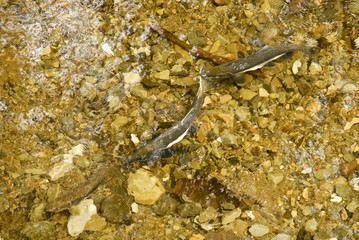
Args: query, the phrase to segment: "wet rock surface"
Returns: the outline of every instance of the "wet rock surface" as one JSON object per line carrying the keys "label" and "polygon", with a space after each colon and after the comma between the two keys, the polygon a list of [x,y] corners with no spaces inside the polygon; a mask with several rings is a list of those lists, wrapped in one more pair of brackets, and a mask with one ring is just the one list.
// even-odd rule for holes
{"label": "wet rock surface", "polygon": [[[67,229],[70,217],[79,213],[68,211],[84,193],[98,210],[76,234],[82,239],[358,239],[359,229],[359,199],[358,92],[359,58],[358,1],[181,1],[34,1],[19,1],[0,1],[0,223],[0,239],[70,239],[73,232]],[[288,42],[318,47],[312,53],[296,52],[287,58],[281,58],[258,70],[216,83],[206,93],[205,103],[195,123],[197,131],[175,145],[174,154],[167,158],[146,160],[124,168],[123,161],[140,147],[186,114],[197,92],[199,69],[215,65],[206,60],[196,58],[150,29],[151,17],[180,39],[217,55],[234,59],[250,55],[267,45],[277,45]],[[105,163],[111,163],[114,167],[101,173],[105,178],[93,174]],[[133,176],[141,172],[139,184],[128,192],[128,186],[134,183]],[[50,203],[59,211],[46,212]],[[147,192],[155,186],[155,197]],[[87,184],[95,183],[94,189],[86,189]]]}

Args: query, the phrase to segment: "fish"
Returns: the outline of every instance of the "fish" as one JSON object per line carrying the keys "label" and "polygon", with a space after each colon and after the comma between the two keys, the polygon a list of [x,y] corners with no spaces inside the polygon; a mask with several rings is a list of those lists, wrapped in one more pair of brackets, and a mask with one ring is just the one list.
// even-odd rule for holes
{"label": "fish", "polygon": [[292,52],[299,51],[310,52],[311,47],[292,44],[283,44],[285,45],[276,46],[272,47],[266,46],[257,52],[247,57],[235,60],[210,68],[203,68],[201,72],[200,71],[200,76],[205,77],[212,79],[228,79],[233,77],[234,75],[250,71],[253,71],[262,67],[268,63],[281,57],[287,54]]}
{"label": "fish", "polygon": [[97,169],[93,175],[85,182],[57,198],[53,201],[49,202],[46,207],[46,212],[60,212],[69,209],[76,204],[96,190],[101,184],[104,180],[110,170],[115,167],[110,164],[105,164],[105,165]]}
{"label": "fish", "polygon": [[173,145],[181,141],[187,134],[190,130],[191,126],[193,122],[197,116],[203,104],[206,87],[206,81],[204,77],[200,77],[200,83],[195,98],[189,111],[184,117],[162,133],[157,137],[152,140],[145,145],[141,147],[137,150],[128,158],[124,162],[125,166],[130,164],[136,161],[141,160],[150,159],[154,157],[159,156],[162,151],[169,148]]}

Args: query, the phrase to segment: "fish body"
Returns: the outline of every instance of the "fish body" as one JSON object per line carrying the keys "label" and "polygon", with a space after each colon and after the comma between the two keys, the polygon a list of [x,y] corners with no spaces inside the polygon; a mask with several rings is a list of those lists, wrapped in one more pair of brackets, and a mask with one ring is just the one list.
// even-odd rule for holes
{"label": "fish body", "polygon": [[254,54],[247,57],[235,60],[210,68],[201,70],[200,76],[215,79],[224,79],[233,77],[236,73],[243,73],[248,71],[252,71],[262,67],[268,63],[276,59],[281,57],[286,54],[297,51],[304,51],[308,52],[311,48],[310,47],[291,44],[287,44],[279,46],[271,47],[266,46]]}
{"label": "fish body", "polygon": [[147,158],[152,156],[156,156],[163,150],[170,147],[183,139],[190,129],[191,126],[201,108],[203,104],[205,88],[206,87],[205,80],[200,76],[200,82],[198,90],[195,98],[191,107],[189,111],[184,118],[177,122],[157,137],[152,140],[148,143],[134,152],[134,154],[125,160],[125,165],[131,164],[134,161],[147,159]]}

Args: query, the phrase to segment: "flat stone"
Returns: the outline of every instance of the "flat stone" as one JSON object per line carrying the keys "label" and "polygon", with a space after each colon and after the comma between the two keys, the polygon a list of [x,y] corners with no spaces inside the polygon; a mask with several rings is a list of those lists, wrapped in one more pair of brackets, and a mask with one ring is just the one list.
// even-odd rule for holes
{"label": "flat stone", "polygon": [[153,175],[148,171],[144,169],[139,169],[134,173],[130,173],[128,180],[128,193],[134,197],[136,202],[141,204],[148,205],[153,205],[160,197],[164,192],[165,194],[165,189],[162,184],[157,178],[157,177]]}
{"label": "flat stone", "polygon": [[305,229],[309,232],[315,232],[317,230],[318,224],[316,220],[315,219],[312,219],[308,220],[305,224]]}
{"label": "flat stone", "polygon": [[218,213],[215,208],[211,207],[209,207],[203,211],[199,216],[197,220],[198,220],[198,222],[202,223],[210,221],[216,219],[218,215]]}
{"label": "flat stone", "polygon": [[285,177],[281,174],[277,174],[272,173],[268,174],[268,179],[272,181],[275,185],[279,184],[283,179]]}
{"label": "flat stone", "polygon": [[269,233],[269,228],[267,226],[260,224],[256,224],[252,225],[249,229],[250,234],[255,237],[261,237]]}
{"label": "flat stone", "polygon": [[154,76],[156,79],[163,80],[169,80],[170,78],[170,71],[168,70],[163,70],[163,71],[155,73]]}
{"label": "flat stone", "polygon": [[281,234],[278,234],[271,239],[272,240],[288,240],[292,239],[289,237],[291,236],[283,233],[279,233]]}
{"label": "flat stone", "polygon": [[238,144],[236,136],[232,134],[226,134],[222,136],[221,135],[221,140],[224,145],[229,146],[237,146]]}
{"label": "flat stone", "polygon": [[233,210],[228,212],[224,213],[222,217],[222,224],[225,225],[232,222],[239,217],[240,217],[241,213],[241,209],[239,208],[237,208]]}
{"label": "flat stone", "polygon": [[245,100],[250,100],[254,98],[257,94],[257,93],[250,90],[249,89],[241,88],[239,91],[241,98],[243,98]]}

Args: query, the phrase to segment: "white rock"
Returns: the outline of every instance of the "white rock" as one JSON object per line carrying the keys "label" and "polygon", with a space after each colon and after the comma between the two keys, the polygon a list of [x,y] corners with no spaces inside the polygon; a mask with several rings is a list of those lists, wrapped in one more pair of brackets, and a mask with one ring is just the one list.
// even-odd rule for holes
{"label": "white rock", "polygon": [[69,218],[67,226],[68,229],[68,233],[72,236],[77,236],[81,233],[82,233],[84,229],[86,224],[91,218],[91,216],[97,213],[97,209],[95,205],[93,204],[93,200],[91,199],[86,199],[81,201],[78,205],[72,207],[71,210],[72,214]]}
{"label": "white rock", "polygon": [[131,134],[131,140],[134,144],[136,147],[140,142],[140,141],[137,136],[136,134]]}
{"label": "white rock", "polygon": [[354,177],[351,181],[350,179],[350,182],[349,182],[351,186],[352,184],[353,190],[358,191],[359,191],[359,179],[357,176],[355,179]]}
{"label": "white rock", "polygon": [[153,205],[165,191],[165,189],[160,181],[153,175],[148,171],[144,169],[139,169],[134,173],[130,173],[128,180],[128,193],[133,196],[134,196],[136,203],[147,205]]}
{"label": "white rock", "polygon": [[69,152],[69,153],[74,155],[83,156],[83,154],[85,147],[83,144],[78,144],[78,145],[73,147]]}
{"label": "white rock", "polygon": [[298,59],[293,63],[292,70],[293,74],[297,74],[298,72],[298,70],[302,65],[301,61]]}
{"label": "white rock", "polygon": [[340,203],[342,201],[342,197],[339,196],[334,193],[332,194],[331,195],[331,199],[330,200],[331,202]]}
{"label": "white rock", "polygon": [[359,49],[359,37],[355,39],[354,42],[356,49]]}
{"label": "white rock", "polygon": [[71,163],[64,161],[63,162],[57,163],[54,166],[51,170],[50,169],[49,176],[50,176],[52,181],[55,181],[60,178],[64,176],[67,172],[71,171],[74,167],[73,163],[71,161]]}
{"label": "white rock", "polygon": [[110,45],[108,44],[110,43],[103,43],[101,47],[104,52],[105,52],[107,56],[114,56],[114,54],[112,50]]}
{"label": "white rock", "polygon": [[139,207],[137,203],[135,202],[131,204],[131,211],[134,213],[138,213],[139,209],[138,207]]}
{"label": "white rock", "polygon": [[140,74],[135,71],[131,71],[133,72],[129,72],[123,73],[124,83],[127,85],[135,85],[141,82],[141,78]]}
{"label": "white rock", "polygon": [[255,237],[260,237],[265,235],[269,233],[269,228],[267,226],[260,224],[255,224],[253,225],[249,228],[249,230],[250,234]]}

